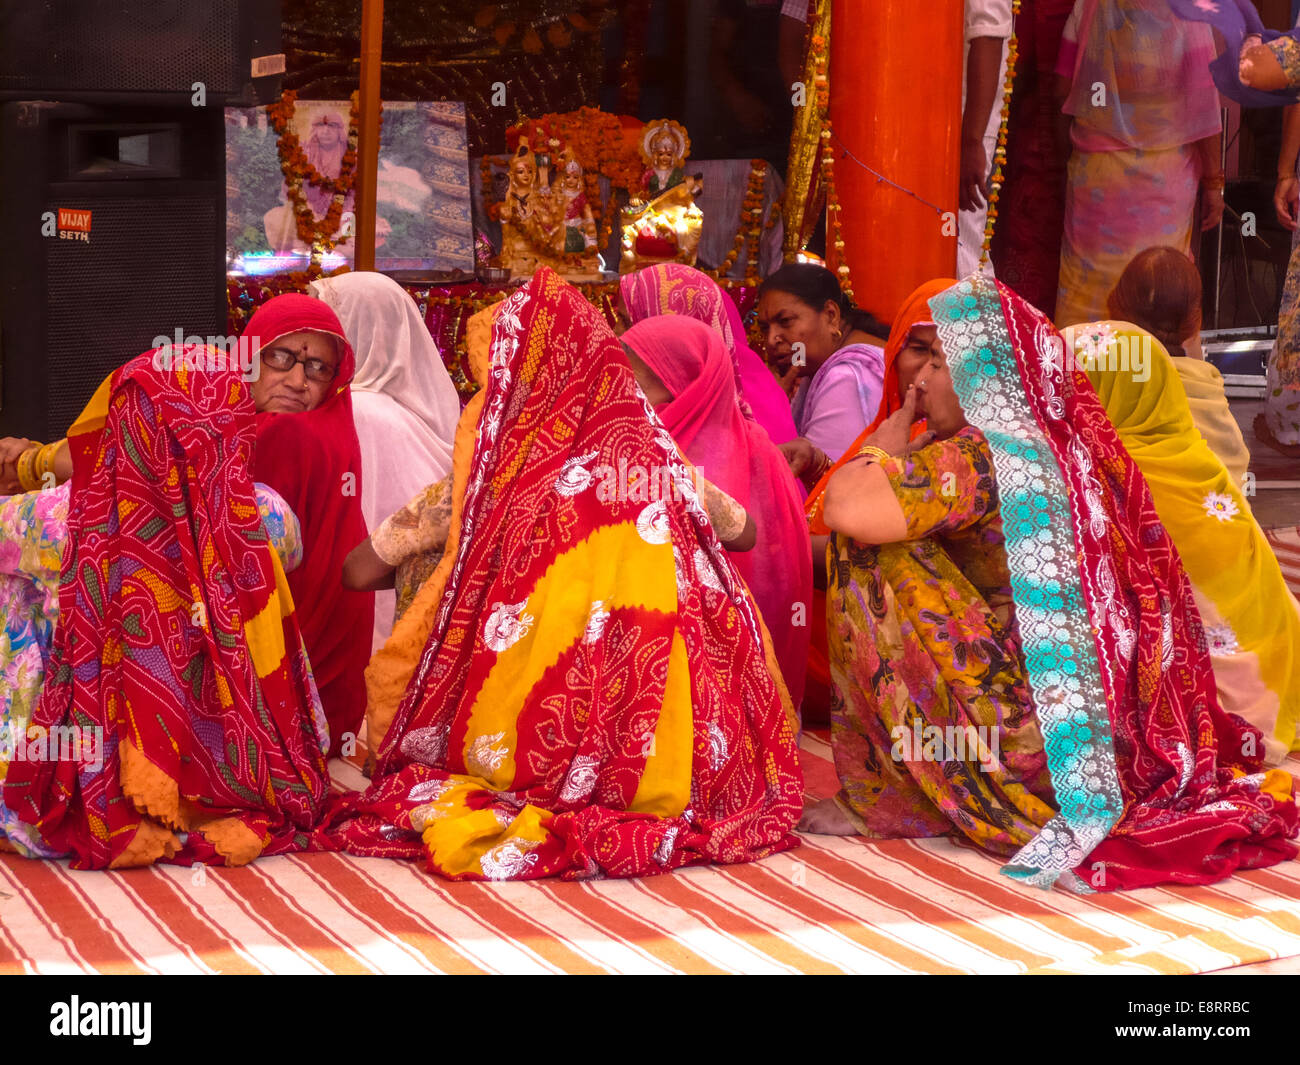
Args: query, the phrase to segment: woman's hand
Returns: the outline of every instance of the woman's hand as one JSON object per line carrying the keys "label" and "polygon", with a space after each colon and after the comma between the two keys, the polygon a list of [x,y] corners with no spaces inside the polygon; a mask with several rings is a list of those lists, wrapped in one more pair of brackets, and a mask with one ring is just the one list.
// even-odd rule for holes
{"label": "woman's hand", "polygon": [[8,495],[22,490],[17,474],[16,465],[18,459],[22,454],[33,446],[33,442],[25,438],[7,438],[0,439],[0,495]]}
{"label": "woman's hand", "polygon": [[1293,231],[1297,229],[1297,209],[1300,204],[1300,180],[1295,176],[1279,177],[1275,190],[1273,202],[1279,223],[1288,230]]}
{"label": "woman's hand", "polygon": [[351,551],[344,562],[342,581],[344,587],[356,591],[375,591],[393,588],[395,584],[396,567],[391,566],[378,556],[368,538]]}
{"label": "woman's hand", "polygon": [[777,446],[790,466],[792,473],[806,484],[815,484],[831,465],[831,458],[805,438],[799,437]]}
{"label": "woman's hand", "polygon": [[797,477],[801,476],[813,461],[816,448],[810,441],[802,437],[799,437],[776,446],[789,465],[793,474]]}
{"label": "woman's hand", "polygon": [[1255,35],[1243,42],[1239,63],[1239,77],[1244,86],[1263,91],[1274,91],[1290,88],[1289,79],[1273,50],[1260,42],[1260,38]]}
{"label": "woman's hand", "polygon": [[934,432],[925,432],[912,441],[911,436],[912,427],[917,419],[916,408],[918,393],[915,385],[910,385],[901,408],[888,417],[862,445],[879,448],[892,456],[906,455],[931,443],[935,437]]}
{"label": "woman's hand", "polygon": [[1224,189],[1205,187],[1202,191],[1202,208],[1203,218],[1201,228],[1203,232],[1216,228],[1221,223],[1225,208]]}

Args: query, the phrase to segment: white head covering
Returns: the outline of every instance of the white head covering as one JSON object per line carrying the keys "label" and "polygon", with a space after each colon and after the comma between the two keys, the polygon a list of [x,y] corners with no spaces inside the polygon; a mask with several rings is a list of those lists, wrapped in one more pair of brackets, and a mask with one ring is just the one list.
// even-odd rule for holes
{"label": "white head covering", "polygon": [[[361,448],[362,468],[362,509],[368,528],[372,530],[385,518],[401,508],[426,486],[443,478],[450,469],[455,432],[461,409],[454,385],[413,299],[392,279],[377,272],[352,272],[311,282],[310,294],[326,302],[336,313],[356,355],[356,372],[351,385],[354,422]],[[394,593],[380,593],[376,599],[375,647],[379,647],[392,631]]]}

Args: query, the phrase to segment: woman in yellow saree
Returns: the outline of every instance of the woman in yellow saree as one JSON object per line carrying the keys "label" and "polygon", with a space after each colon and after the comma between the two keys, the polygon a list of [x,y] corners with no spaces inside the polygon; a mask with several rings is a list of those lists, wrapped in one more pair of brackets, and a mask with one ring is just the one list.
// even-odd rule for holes
{"label": "woman in yellow saree", "polygon": [[593,306],[550,270],[541,270],[470,333],[471,365],[485,388],[462,416],[455,443],[450,536],[443,555],[367,671],[369,741],[377,754],[370,789],[343,800],[320,844],[361,855],[418,858],[440,876],[477,879],[650,875],[701,862],[748,862],[791,847],[803,789],[795,745],[793,711],[757,607],[720,541],[675,444],[637,384],[620,346]]}
{"label": "woman in yellow saree", "polygon": [[1238,486],[1197,429],[1171,357],[1157,339],[1131,323],[1103,321],[1064,331],[1077,365],[1087,373],[1124,446],[1149,484],[1157,513],[1172,538],[1191,583],[1204,628],[1221,705],[1263,731],[1266,763],[1278,764],[1290,750],[1300,749],[1300,606],[1287,588],[1277,561]]}

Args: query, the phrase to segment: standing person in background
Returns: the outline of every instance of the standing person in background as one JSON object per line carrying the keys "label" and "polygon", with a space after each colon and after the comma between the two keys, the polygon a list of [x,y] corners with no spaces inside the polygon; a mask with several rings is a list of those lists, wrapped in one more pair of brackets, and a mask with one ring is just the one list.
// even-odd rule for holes
{"label": "standing person in background", "polygon": [[[376,272],[353,272],[312,282],[309,291],[334,309],[356,354],[357,369],[350,388],[354,420],[361,452],[361,507],[367,529],[372,530],[426,486],[439,480],[450,470],[453,439],[461,410],[454,384],[412,298],[393,279]],[[371,650],[377,650],[392,632],[395,596],[386,590],[377,594]]]}
{"label": "standing person in background", "polygon": [[1063,31],[1075,0],[1024,0],[1015,22],[1018,54],[1008,127],[1007,160],[1004,167],[1003,202],[1016,204],[1016,210],[1004,213],[997,222],[991,250],[997,277],[1050,318],[1055,316],[1065,204],[1064,194],[1069,147],[1058,139],[1059,111],[1054,82]]}
{"label": "standing person in background", "polygon": [[708,43],[708,66],[716,99],[713,136],[692,137],[697,158],[721,157],[762,158],[784,176],[793,121],[790,83],[782,84],[785,75],[778,57],[780,28],[786,20],[781,17],[779,0],[718,0]]}
{"label": "standing person in background", "polygon": [[778,35],[778,65],[784,84],[792,88],[794,83],[802,79],[808,23],[812,8],[811,0],[783,0]]}
{"label": "standing person in background", "polygon": [[1212,229],[1222,219],[1224,178],[1220,165],[1221,127],[1218,96],[1208,68],[1216,53],[1210,28],[1174,17],[1167,0],[1077,0],[1065,29],[1058,59],[1058,93],[1063,105],[1062,136],[1067,128],[1073,151],[1069,161],[1064,238],[1062,244],[1056,322],[1062,326],[1100,319],[1106,312],[1106,298],[1130,259],[1144,248],[1163,244],[1190,253],[1198,191],[1202,208],[1202,230]]}
{"label": "standing person in background", "polygon": [[[1279,222],[1293,234],[1291,254],[1281,299],[1277,338],[1268,363],[1265,409],[1257,415],[1253,426],[1256,437],[1275,451],[1300,459],[1300,226],[1300,182],[1297,178],[1297,159],[1300,155],[1300,103],[1286,108],[1274,201]],[[1291,54],[1290,65],[1278,64],[1283,71],[1295,70],[1300,83],[1300,48],[1291,37],[1283,37],[1257,50],[1282,59]],[[1261,81],[1251,70],[1246,75]]]}
{"label": "standing person in background", "polygon": [[[1005,76],[1006,42],[1013,32],[1012,0],[965,0],[964,36],[966,44],[959,197],[960,209],[957,274],[965,278],[979,267],[988,209],[989,180],[1000,121],[1000,90]],[[986,263],[985,270],[991,274],[993,268]]]}

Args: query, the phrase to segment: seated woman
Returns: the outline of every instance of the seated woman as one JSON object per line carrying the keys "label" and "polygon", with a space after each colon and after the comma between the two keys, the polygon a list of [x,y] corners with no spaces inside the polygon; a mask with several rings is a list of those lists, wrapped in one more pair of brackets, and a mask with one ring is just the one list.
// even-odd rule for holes
{"label": "seated woman", "polygon": [[1202,283],[1198,269],[1187,255],[1171,247],[1157,247],[1144,250],[1131,261],[1108,297],[1108,309],[1112,320],[1133,323],[1154,337],[1174,359],[1173,364],[1185,392],[1194,425],[1239,489],[1243,489],[1251,458],[1239,426],[1230,409],[1220,371],[1201,356],[1189,354],[1189,344],[1199,352]]}
{"label": "seated woman", "polygon": [[1237,482],[1198,432],[1189,405],[1178,386],[1174,367],[1185,360],[1171,358],[1157,339],[1126,322],[1102,322],[1071,329],[1076,364],[1084,367],[1124,446],[1149,486],[1157,513],[1177,549],[1191,584],[1204,629],[1222,707],[1264,732],[1263,751],[1267,764],[1278,764],[1292,750],[1300,750],[1300,605],[1286,586],[1280,567]]}
{"label": "seated woman", "polygon": [[[370,739],[377,756],[370,789],[346,800],[321,842],[356,854],[421,858],[430,870],[452,878],[641,876],[704,862],[747,862],[793,846],[801,792],[791,707],[755,606],[698,502],[688,468],[637,387],[616,339],[592,306],[550,270],[539,270],[522,290],[469,324],[471,368],[484,387],[463,413],[455,448],[450,537],[442,557],[369,670],[391,672],[370,690],[385,698],[395,678],[407,678],[395,701],[371,703]],[[668,470],[673,490],[650,503],[598,490],[609,470]]]}
{"label": "seated woman", "polygon": [[[1290,775],[1262,768],[1263,738],[1257,730],[1220,709],[1191,590],[1144,482],[1082,374],[1061,372],[1060,339],[1048,320],[1005,287],[979,279],[959,284],[931,301],[940,346],[906,403],[830,481],[823,507],[834,554],[828,612],[831,664],[837,692],[831,739],[842,791],[804,819],[812,831],[853,831],[879,837],[928,837],[958,832],[1008,861],[1003,872],[1039,885],[1111,890],[1168,882],[1209,883],[1240,869],[1271,865],[1296,855],[1297,814]],[[911,421],[923,414],[936,438],[918,449],[909,442]]]}
{"label": "seated woman", "polygon": [[787,463],[760,425],[741,414],[725,348],[717,333],[685,316],[665,315],[645,319],[622,335],[633,370],[656,414],[686,458],[751,514],[756,525],[757,547],[733,561],[747,585],[772,636],[777,658],[794,706],[801,706],[809,642],[808,612],[812,593],[811,551],[799,491]]}
{"label": "seated woman", "polygon": [[794,439],[797,435],[787,395],[767,365],[747,344],[743,321],[734,303],[710,277],[697,269],[681,264],[667,263],[652,266],[623,276],[620,282],[620,299],[629,326],[656,315],[679,314],[701,321],[721,336],[731,356],[737,391],[743,412],[766,430],[773,443],[780,445]]}
{"label": "seated woman", "polygon": [[[386,274],[355,271],[311,282],[308,291],[334,309],[356,355],[356,369],[350,387],[353,418],[360,447],[361,467],[360,505],[367,528],[372,530],[421,490],[449,473],[454,432],[460,415],[460,403],[454,384],[411,296]],[[391,633],[394,617],[394,596],[376,595],[372,651],[381,646]]]}
{"label": "seated woman", "polygon": [[[260,360],[260,374],[251,386],[258,413],[255,477],[278,491],[297,516],[302,528],[303,562],[288,578],[329,726],[332,756],[353,748],[365,711],[364,672],[373,640],[374,595],[343,588],[342,569],[348,550],[367,535],[361,504],[363,489],[360,446],[353,421],[349,386],[356,361],[337,317],[324,302],[296,292],[271,298],[254,313],[245,330]],[[400,450],[403,439],[394,435],[390,446]]]}
{"label": "seated woman", "polygon": [[[67,520],[71,486],[71,456],[65,441],[61,443],[58,468],[66,480],[55,488],[0,497],[0,624],[4,624],[0,647],[0,783],[4,780],[11,757],[20,742],[26,743],[27,730],[41,692],[59,616],[58,589],[63,552],[68,540]],[[253,484],[263,528],[286,573],[301,562],[302,552],[298,521],[281,497],[266,485]],[[4,849],[11,833],[16,842],[29,836],[0,798],[0,849]],[[24,849],[37,854],[42,847],[37,841]],[[313,685],[312,696],[319,702]]]}
{"label": "seated woman", "polygon": [[937,335],[928,301],[956,283],[953,279],[941,279],[919,286],[904,302],[899,311],[885,347],[885,366],[881,402],[876,416],[863,430],[848,450],[826,471],[808,494],[805,509],[812,540],[814,591],[804,708],[804,723],[824,724],[829,721],[830,683],[826,626],[827,545],[830,531],[823,522],[821,512],[826,486],[833,472],[855,457],[859,448],[887,417],[899,410],[909,387],[929,361]]}
{"label": "seated woman", "polygon": [[799,438],[783,446],[795,472],[810,488],[849,447],[852,441],[875,416],[880,403],[884,368],[881,336],[887,331],[867,313],[853,308],[830,270],[812,263],[788,263],[762,282],[758,303],[758,320],[765,342],[768,358],[781,372],[794,377],[800,386],[793,402],[793,414]]}
{"label": "seated woman", "polygon": [[[250,390],[234,370],[159,368],[151,351],[135,359],[107,379],[69,433],[72,487],[11,498],[1,508],[10,520],[27,513],[40,517],[39,527],[19,528],[27,543],[9,588],[24,579],[32,640],[52,639],[43,686],[28,727],[20,729],[5,778],[3,835],[30,855],[71,855],[74,868],[121,867],[163,861],[239,864],[269,854],[304,848],[328,796],[325,724],[282,567],[268,537],[293,516],[271,492],[259,499],[250,474],[257,416]],[[55,622],[52,569],[62,570]]]}

